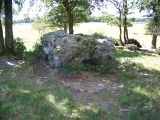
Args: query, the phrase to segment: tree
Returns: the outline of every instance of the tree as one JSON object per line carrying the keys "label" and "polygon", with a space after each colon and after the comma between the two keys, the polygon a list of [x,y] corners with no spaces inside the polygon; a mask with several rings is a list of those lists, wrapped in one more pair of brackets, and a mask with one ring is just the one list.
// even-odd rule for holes
{"label": "tree", "polygon": [[75,1],[77,0],[73,0],[67,1],[69,0],[63,0],[62,3],[64,5],[68,18],[69,32],[69,34],[73,34],[74,30],[73,32],[74,18],[74,14],[73,13],[74,9],[75,9],[79,7],[80,9],[80,7],[87,10],[88,8],[89,10],[89,4],[87,0],[79,1],[80,0]]}
{"label": "tree", "polygon": [[5,45],[8,51],[13,54],[14,52],[13,39],[13,35],[12,20],[12,0],[6,0],[4,1],[5,11]]}
{"label": "tree", "polygon": [[[76,10],[76,13],[79,13],[79,18],[82,18],[85,14],[82,13],[84,13],[84,11],[82,11],[82,9],[85,10],[85,13],[87,12],[91,14],[90,9],[94,9],[96,5],[100,10],[101,4],[106,0],[39,0],[43,2],[48,6],[52,7],[56,7],[54,6],[57,5],[62,4],[65,10],[64,14],[65,12],[66,14],[68,19],[67,23],[69,27],[69,34],[73,34],[74,32],[73,27],[75,23],[76,20],[78,20],[77,18],[75,21],[75,9],[79,9],[78,10],[78,11]],[[31,6],[33,6],[35,2],[39,1],[37,0],[30,0]],[[80,16],[80,12],[82,14],[83,16]]]}
{"label": "tree", "polygon": [[114,23],[116,25],[119,27],[119,32],[120,30],[119,36],[120,42],[123,47],[124,44],[122,40],[122,9],[123,11],[122,3],[124,2],[120,1],[114,0],[109,0],[109,2],[113,4],[117,10],[118,11],[118,15],[120,16],[116,17],[116,19]]}
{"label": "tree", "polygon": [[41,17],[38,15],[36,15],[36,18],[32,25],[34,29],[38,31],[40,36],[41,38],[44,33],[45,33],[47,26],[46,22],[45,17]]}
{"label": "tree", "polygon": [[[106,21],[110,20],[109,24],[112,25],[118,26],[119,28],[120,33],[119,34],[119,38],[121,45],[127,44],[128,38],[129,40],[128,35],[128,27],[131,27],[132,26],[131,22],[135,21],[134,20],[133,18],[128,19],[127,16],[129,14],[128,12],[129,8],[128,5],[127,0],[108,0],[109,3],[113,4],[116,9],[117,9],[118,17],[117,17],[113,15],[106,15],[105,21]],[[124,42],[123,44],[122,37],[122,27],[124,27],[123,35],[124,37]]]}
{"label": "tree", "polygon": [[3,0],[1,0],[0,3],[0,52],[1,54],[4,50],[4,41],[3,32],[1,20],[2,18],[2,10]]}
{"label": "tree", "polygon": [[112,26],[113,25],[114,26],[118,26],[119,28],[119,32],[120,30],[119,37],[120,43],[123,47],[124,44],[122,40],[122,27],[121,29],[122,25],[122,21],[121,14],[119,14],[119,17],[117,17],[114,15],[108,14],[104,14],[106,15],[102,16],[102,22],[105,22]]}
{"label": "tree", "polygon": [[58,6],[51,9],[47,14],[47,23],[50,28],[53,28],[58,27],[59,28],[63,28],[66,33],[67,33],[68,19],[67,15],[66,14],[64,6],[61,4],[58,5]]}
{"label": "tree", "polygon": [[124,32],[123,30],[124,34],[124,43],[127,44],[128,38],[129,40],[128,35],[128,30],[127,25],[128,21],[127,17],[128,13],[128,5],[127,0],[123,0],[123,10],[122,11],[123,19],[122,23],[123,21]]}
{"label": "tree", "polygon": [[145,10],[146,10],[148,14],[147,13],[148,18],[150,18],[149,26],[153,26],[150,28],[152,32],[152,39],[151,48],[154,48],[155,50],[156,46],[157,38],[159,31],[158,27],[159,29],[160,19],[160,0],[137,0],[136,3],[138,7],[140,10],[140,11]]}
{"label": "tree", "polygon": [[[13,38],[13,33],[12,22],[13,24],[12,17],[13,13],[12,8],[13,10],[12,4],[14,3],[18,5],[19,10],[21,9],[23,4],[24,0],[0,0],[0,52],[3,52],[5,47],[7,48],[8,52],[12,53],[13,55],[14,51]],[[4,43],[3,33],[1,20],[2,16],[2,10],[4,9],[5,19],[4,22],[5,20],[5,46]],[[2,5],[4,5],[4,8],[3,7]]]}
{"label": "tree", "polygon": [[45,0],[45,2],[46,4],[51,6],[52,8],[55,4],[62,5],[63,5],[64,9],[68,19],[69,33],[69,34],[73,34],[74,32],[73,28],[75,20],[75,13],[79,13],[78,12],[77,10],[81,11],[81,9],[83,9],[87,11],[90,11],[89,8],[90,5],[88,0]]}
{"label": "tree", "polygon": [[156,48],[157,36],[160,35],[160,21],[156,23],[155,23],[153,19],[150,19],[148,23],[146,24],[145,29],[146,34],[151,35],[152,35],[152,46],[150,47],[155,48]]}
{"label": "tree", "polygon": [[[59,28],[63,28],[66,33],[67,31],[67,29],[69,25],[68,21],[69,19],[66,13],[65,6],[64,8],[63,4],[59,3],[58,6],[55,7],[50,10],[47,15],[47,22],[49,27],[53,28],[57,27]],[[88,17],[90,14],[91,13],[87,10],[86,10],[82,7],[76,7],[76,8],[72,10],[73,18],[73,25],[75,25],[82,22],[88,22],[90,18]]]}

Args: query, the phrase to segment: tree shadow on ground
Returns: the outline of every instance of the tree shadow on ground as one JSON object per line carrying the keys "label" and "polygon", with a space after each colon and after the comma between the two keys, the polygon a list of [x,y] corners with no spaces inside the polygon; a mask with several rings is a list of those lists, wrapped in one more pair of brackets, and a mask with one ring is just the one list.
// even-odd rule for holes
{"label": "tree shadow on ground", "polygon": [[116,49],[116,51],[114,55],[118,58],[123,57],[134,57],[147,56],[156,56],[152,54],[139,51],[132,51],[126,50]]}
{"label": "tree shadow on ground", "polygon": [[[60,83],[56,81],[52,78],[50,78],[46,80],[39,80],[39,78],[32,78],[32,80],[29,79],[24,77],[21,81],[17,80],[16,78],[12,79],[5,79],[1,76],[0,81],[1,87],[0,85],[1,91],[0,100],[1,110],[0,108],[1,119],[37,119],[58,120],[71,120],[80,119],[84,120],[86,119],[99,120],[104,119],[106,118],[105,113],[104,111],[97,107],[92,104],[85,104],[77,103],[72,100],[72,97],[68,92]],[[43,82],[43,85],[38,86],[40,84],[36,82]]]}
{"label": "tree shadow on ground", "polygon": [[114,82],[118,82],[122,84],[124,86],[121,88],[119,88],[120,94],[119,93],[119,98],[120,104],[123,109],[128,109],[132,111],[130,113],[126,115],[127,119],[131,119],[135,120],[136,119],[155,120],[159,120],[160,118],[159,113],[160,115],[160,93],[159,95],[160,90],[159,85],[160,87],[160,71],[158,70],[145,68],[141,66],[140,68],[139,65],[140,64],[132,63],[134,64],[127,65],[122,69],[120,71],[118,74],[118,75]]}

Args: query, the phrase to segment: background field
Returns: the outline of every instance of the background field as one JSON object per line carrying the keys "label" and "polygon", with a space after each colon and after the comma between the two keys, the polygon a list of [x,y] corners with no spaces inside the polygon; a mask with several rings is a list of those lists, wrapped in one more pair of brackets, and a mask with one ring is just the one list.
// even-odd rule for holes
{"label": "background field", "polygon": [[[105,23],[83,23],[79,25],[74,27],[74,32],[75,34],[79,33],[86,34],[91,34],[96,32],[107,36],[109,37],[118,38],[119,34],[119,30],[118,27],[112,26],[110,26]],[[32,45],[33,46],[35,42],[39,42],[40,40],[39,41],[40,36],[38,32],[33,29],[32,24],[16,24],[13,26],[14,36],[15,38],[18,37],[22,38],[24,41],[27,47],[27,51],[28,50],[32,49]],[[150,47],[151,45],[152,36],[148,35],[145,35],[145,29],[144,31],[145,24],[143,23],[135,23],[132,25],[134,26],[129,28],[129,38],[134,38],[138,40],[144,48],[145,47]],[[160,47],[160,37],[158,37],[157,43],[157,47]],[[55,30],[50,30],[53,31]]]}

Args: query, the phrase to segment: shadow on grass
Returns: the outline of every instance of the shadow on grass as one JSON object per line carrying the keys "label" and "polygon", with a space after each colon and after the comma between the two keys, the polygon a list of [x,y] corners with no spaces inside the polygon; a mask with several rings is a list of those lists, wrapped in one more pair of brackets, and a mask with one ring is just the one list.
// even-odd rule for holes
{"label": "shadow on grass", "polygon": [[116,51],[114,55],[119,58],[120,57],[133,57],[146,56],[154,56],[154,55],[147,53],[146,53],[139,51],[129,51],[118,49],[116,49]]}
{"label": "shadow on grass", "polygon": [[[77,103],[73,101],[71,96],[63,86],[58,82],[53,79],[48,79],[41,87],[36,84],[37,79],[32,79],[32,82],[29,82],[28,79],[19,81],[15,79],[3,79],[1,76],[0,81],[1,94],[0,99],[1,99],[0,104],[1,108],[0,111],[1,117],[0,119],[4,120],[11,119],[33,119],[60,120],[73,120],[77,119],[84,120],[97,120],[116,119],[116,115],[115,117],[114,114],[107,114],[107,112],[97,107],[92,104],[87,104]],[[127,118],[133,120],[140,119],[159,120],[160,108],[160,96],[159,92],[160,92],[159,86],[160,86],[159,80],[160,71],[145,68],[141,64],[133,63],[129,63],[121,66],[124,68],[120,68],[120,72],[116,82],[121,82],[125,86],[119,89],[120,93],[119,96],[119,100],[122,108],[131,109],[131,113],[126,116]],[[120,57],[128,57],[128,55],[123,55],[124,53],[128,54],[133,57],[143,55],[143,54],[136,53],[128,51],[120,51]],[[23,70],[26,72],[28,65],[24,65]],[[103,67],[99,70],[103,71]]]}
{"label": "shadow on grass", "polygon": [[106,113],[99,108],[98,108],[93,105],[83,105],[80,103],[75,103],[64,87],[63,87],[53,79],[49,79],[44,85],[40,87],[35,84],[36,83],[25,81],[26,80],[21,81],[13,80],[5,80],[0,78],[1,88],[1,99],[0,103],[1,109],[0,108],[1,119],[5,120],[10,119],[15,119],[19,120],[24,119],[33,119],[60,120],[70,120],[79,119],[84,120],[88,119],[97,120],[102,120],[106,118],[105,114]]}
{"label": "shadow on grass", "polygon": [[123,86],[122,88],[119,88],[120,92],[119,97],[120,104],[122,108],[131,110],[130,114],[126,115],[126,119],[135,120],[141,119],[144,120],[159,120],[160,118],[160,93],[160,71],[153,69],[144,68],[144,67],[139,64],[133,63],[125,66],[124,66],[123,70],[121,69],[117,78],[115,82],[119,82],[124,85]]}

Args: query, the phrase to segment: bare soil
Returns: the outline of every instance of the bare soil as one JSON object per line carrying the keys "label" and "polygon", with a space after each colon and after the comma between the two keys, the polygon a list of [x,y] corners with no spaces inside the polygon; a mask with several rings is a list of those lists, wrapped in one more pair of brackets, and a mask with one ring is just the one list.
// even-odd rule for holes
{"label": "bare soil", "polygon": [[[82,71],[78,71],[74,74],[68,74],[60,72],[58,69],[53,69],[50,67],[48,62],[40,61],[36,62],[30,62],[28,67],[27,70],[19,75],[14,75],[10,74],[6,76],[12,79],[15,78],[19,80],[28,79],[29,83],[30,82],[34,81],[40,87],[50,78],[54,78],[55,80],[61,84],[66,87],[66,88],[72,96],[72,97],[75,102],[79,101],[83,101],[87,104],[94,104],[99,106],[105,109],[109,110],[116,107],[120,107],[119,106],[118,100],[114,99],[118,97],[116,97],[119,93],[119,88],[123,87],[124,85],[119,83],[113,82],[113,79],[115,79],[112,74],[104,75],[94,72]],[[11,58],[1,57],[0,60],[0,69],[4,69],[5,68],[9,69],[16,74],[17,70],[12,70],[16,68],[16,66],[21,66],[22,63],[23,65],[23,61],[19,60],[15,60]]]}

